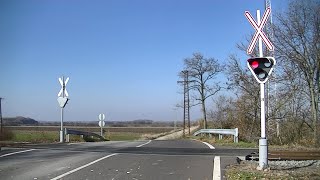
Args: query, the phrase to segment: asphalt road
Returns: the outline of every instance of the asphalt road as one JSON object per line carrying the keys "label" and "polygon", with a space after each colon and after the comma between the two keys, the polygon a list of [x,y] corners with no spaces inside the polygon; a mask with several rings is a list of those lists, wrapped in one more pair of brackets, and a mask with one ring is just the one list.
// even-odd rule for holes
{"label": "asphalt road", "polygon": [[134,180],[138,179],[149,180],[177,180],[181,179],[188,180],[212,180],[213,160],[215,155],[223,155],[227,156],[248,154],[250,150],[215,149],[211,149],[206,145],[199,141],[185,140],[167,140],[165,141],[136,141],[128,142],[124,141],[120,142],[107,142],[89,143],[67,144],[31,145],[18,146],[19,148],[8,147],[4,148],[0,151],[0,179],[15,179],[19,180],[24,179],[74,179],[81,180],[92,179],[97,180],[101,179],[106,180]]}

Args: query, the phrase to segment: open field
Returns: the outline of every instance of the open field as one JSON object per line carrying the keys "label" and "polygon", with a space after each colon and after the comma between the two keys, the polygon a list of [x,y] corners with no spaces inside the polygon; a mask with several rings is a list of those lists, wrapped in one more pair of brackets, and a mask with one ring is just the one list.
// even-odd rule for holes
{"label": "open field", "polygon": [[[8,126],[5,127],[6,131],[11,133],[11,138],[7,141],[18,142],[44,143],[59,142],[59,136],[60,126]],[[160,134],[165,134],[175,129],[171,127],[106,127],[108,128],[103,128],[104,132],[104,136],[108,139],[112,141],[127,140],[150,139],[156,137]],[[99,134],[100,134],[100,127],[87,127],[69,126],[65,126],[65,128],[89,132],[93,132]],[[80,137],[75,135],[70,135],[70,141],[75,142],[84,141]]]}
{"label": "open field", "polygon": [[[170,131],[175,129],[172,127],[107,127],[103,128],[105,131],[114,132],[123,132],[142,133],[161,133]],[[4,127],[8,130],[19,130],[38,131],[60,131],[60,126],[6,126]],[[64,126],[64,128],[72,129],[77,130],[91,132],[100,132],[100,127],[93,127],[75,126]]]}

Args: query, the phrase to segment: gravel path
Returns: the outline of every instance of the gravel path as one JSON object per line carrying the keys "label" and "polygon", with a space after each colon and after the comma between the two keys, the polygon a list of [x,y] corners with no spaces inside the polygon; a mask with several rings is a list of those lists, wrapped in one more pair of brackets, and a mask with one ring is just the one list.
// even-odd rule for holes
{"label": "gravel path", "polygon": [[[154,140],[166,140],[177,139],[181,137],[182,137],[183,133],[183,130],[170,134],[160,137]],[[190,127],[190,131],[192,132],[198,128],[198,126],[192,126],[194,127]],[[188,129],[186,129],[185,132],[186,136],[188,133]]]}

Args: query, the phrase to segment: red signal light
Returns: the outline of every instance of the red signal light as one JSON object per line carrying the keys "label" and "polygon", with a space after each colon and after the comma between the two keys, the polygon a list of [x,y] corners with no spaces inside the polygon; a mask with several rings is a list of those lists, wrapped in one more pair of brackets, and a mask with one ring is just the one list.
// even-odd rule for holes
{"label": "red signal light", "polygon": [[250,64],[254,69],[258,67],[259,67],[259,62],[258,61],[254,61]]}

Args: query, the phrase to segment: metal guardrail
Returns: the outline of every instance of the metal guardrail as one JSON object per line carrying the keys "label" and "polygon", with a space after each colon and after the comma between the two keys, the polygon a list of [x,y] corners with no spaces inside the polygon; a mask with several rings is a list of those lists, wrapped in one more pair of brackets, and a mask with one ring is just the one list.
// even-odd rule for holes
{"label": "metal guardrail", "polygon": [[222,135],[233,135],[234,137],[234,142],[237,143],[238,143],[238,128],[234,128],[236,129],[202,129],[197,131],[192,135],[196,136],[200,134],[219,134],[219,139],[223,138],[222,137]]}
{"label": "metal guardrail", "polygon": [[70,138],[69,137],[70,134],[77,135],[88,136],[95,137],[103,141],[107,140],[103,137],[95,133],[82,131],[69,129],[65,128],[65,133],[67,137],[66,140],[68,143]]}

